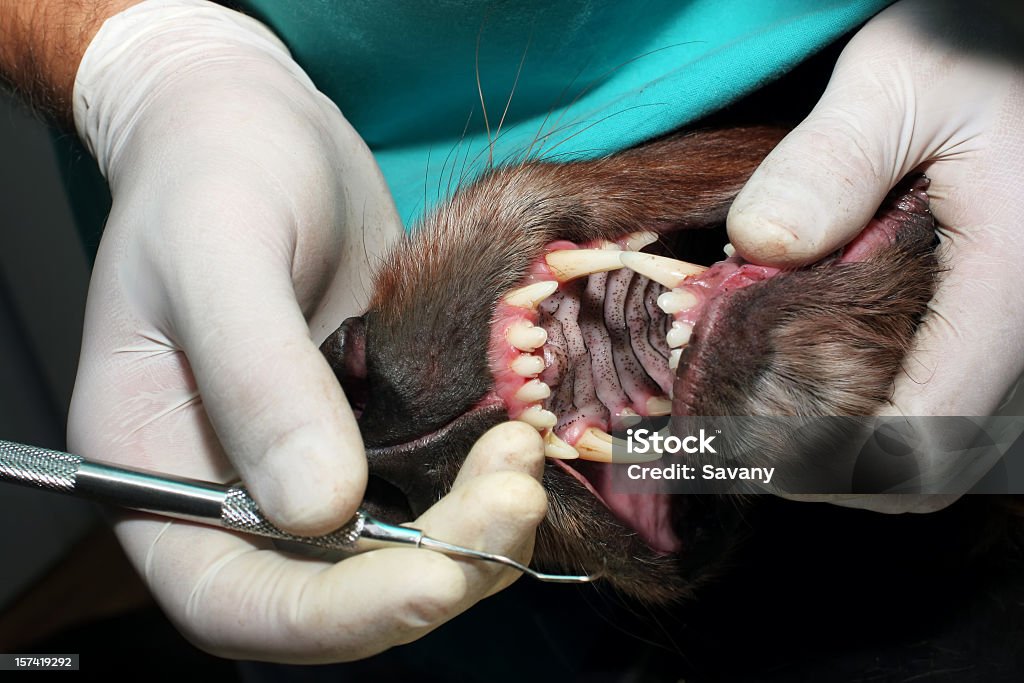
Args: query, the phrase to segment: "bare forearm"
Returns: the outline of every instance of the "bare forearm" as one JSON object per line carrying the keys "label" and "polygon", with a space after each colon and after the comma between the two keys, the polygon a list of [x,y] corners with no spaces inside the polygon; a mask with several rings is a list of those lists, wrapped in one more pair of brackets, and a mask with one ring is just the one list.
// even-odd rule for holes
{"label": "bare forearm", "polygon": [[83,54],[105,19],[142,0],[0,0],[0,79],[12,86],[20,96],[45,115],[63,124],[71,122],[71,101],[75,75]]}

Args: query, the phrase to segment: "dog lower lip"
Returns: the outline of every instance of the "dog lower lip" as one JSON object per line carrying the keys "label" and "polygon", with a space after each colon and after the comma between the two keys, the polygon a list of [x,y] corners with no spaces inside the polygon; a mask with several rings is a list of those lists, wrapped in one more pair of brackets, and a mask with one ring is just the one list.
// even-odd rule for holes
{"label": "dog lower lip", "polygon": [[436,471],[446,468],[446,464],[435,459],[423,457],[424,453],[468,453],[476,439],[488,429],[508,419],[501,401],[484,399],[474,408],[458,416],[446,425],[430,433],[404,443],[385,446],[370,446],[365,449],[370,474],[397,489],[404,495],[412,515],[417,516],[424,512],[446,492],[440,488]]}

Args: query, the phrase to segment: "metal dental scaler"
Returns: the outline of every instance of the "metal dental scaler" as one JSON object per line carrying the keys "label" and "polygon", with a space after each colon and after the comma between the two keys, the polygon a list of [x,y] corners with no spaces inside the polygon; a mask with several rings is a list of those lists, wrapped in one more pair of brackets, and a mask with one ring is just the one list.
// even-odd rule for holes
{"label": "metal dental scaler", "polygon": [[454,545],[427,536],[420,530],[378,521],[361,509],[347,524],[323,536],[298,536],[279,529],[265,518],[256,503],[244,487],[211,483],[96,463],[72,454],[0,440],[0,481],[87,498],[98,502],[219,527],[234,531],[333,550],[356,552],[391,546],[411,546],[435,551],[450,555],[502,564],[541,581],[556,583],[587,583],[599,578],[600,574],[572,576],[541,573],[508,557]]}

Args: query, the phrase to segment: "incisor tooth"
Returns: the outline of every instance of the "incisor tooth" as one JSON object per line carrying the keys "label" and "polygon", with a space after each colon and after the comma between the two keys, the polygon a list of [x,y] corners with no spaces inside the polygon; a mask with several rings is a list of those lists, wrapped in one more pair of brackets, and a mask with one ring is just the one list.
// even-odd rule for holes
{"label": "incisor tooth", "polygon": [[[580,459],[608,463],[613,461],[613,448],[614,440],[612,436],[600,429],[592,427],[585,430],[575,447],[579,454]],[[619,441],[620,449],[614,458],[614,463],[638,463],[658,460],[662,457],[661,453],[655,452],[640,454],[629,453],[624,442]]]}
{"label": "incisor tooth", "polygon": [[542,328],[536,327],[531,323],[527,321],[520,321],[509,326],[506,335],[510,344],[520,350],[530,352],[543,345],[547,339],[547,332]]}
{"label": "incisor tooth", "polygon": [[645,231],[631,234],[627,236],[626,243],[626,249],[632,251],[639,251],[658,240],[658,235],[653,232]]}
{"label": "incisor tooth", "polygon": [[660,295],[657,300],[658,305],[666,314],[675,314],[693,307],[698,303],[697,297],[690,292],[680,289],[674,289]]}
{"label": "incisor tooth", "polygon": [[525,403],[533,403],[548,398],[552,392],[547,384],[535,379],[527,382],[516,392],[515,398]]}
{"label": "incisor tooth", "polygon": [[623,265],[620,259],[622,252],[615,250],[593,249],[578,249],[574,250],[561,250],[551,252],[545,256],[545,260],[552,272],[559,282],[566,282],[576,278],[602,272],[620,269]]}
{"label": "incisor tooth", "polygon": [[554,413],[545,409],[538,405],[532,405],[520,414],[519,420],[528,424],[540,431],[554,427],[557,423],[557,418]]}
{"label": "incisor tooth", "polygon": [[675,320],[666,336],[667,343],[670,348],[675,348],[680,347],[688,343],[692,334],[692,326]]}
{"label": "incisor tooth", "polygon": [[545,455],[557,459],[575,459],[579,458],[579,452],[551,431],[548,431],[544,438],[545,446]]}
{"label": "incisor tooth", "polygon": [[504,298],[506,302],[510,305],[528,309],[535,310],[541,302],[557,290],[558,283],[554,281],[541,281],[509,291]]}
{"label": "incisor tooth", "polygon": [[727,243],[723,248],[723,252],[724,252],[726,256],[731,258],[735,253],[735,247],[731,243]]}
{"label": "incisor tooth", "polygon": [[672,404],[670,400],[664,397],[659,396],[655,396],[648,399],[646,406],[648,416],[662,416],[671,414]]}
{"label": "incisor tooth", "polygon": [[539,374],[544,368],[544,360],[540,356],[530,355],[519,355],[509,364],[514,373],[522,377],[533,377]]}
{"label": "incisor tooth", "polygon": [[670,369],[675,370],[677,369],[681,358],[682,349],[676,348],[670,352],[669,360],[668,364]]}
{"label": "incisor tooth", "polygon": [[704,272],[707,268],[702,266],[664,257],[659,255],[627,251],[620,254],[621,263],[632,270],[652,279],[666,287],[676,288],[688,277]]}

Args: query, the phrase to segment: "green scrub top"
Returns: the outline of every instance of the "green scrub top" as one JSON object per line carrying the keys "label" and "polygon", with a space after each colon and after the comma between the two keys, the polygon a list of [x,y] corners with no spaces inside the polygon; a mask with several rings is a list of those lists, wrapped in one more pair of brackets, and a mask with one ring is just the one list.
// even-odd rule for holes
{"label": "green scrub top", "polygon": [[[229,4],[262,20],[281,37],[320,89],[333,100],[374,151],[406,226],[455,187],[493,163],[533,158],[583,158],[605,155],[678,128],[730,103],[781,74],[880,10],[890,0],[563,0],[294,0],[237,0]],[[101,178],[75,173],[68,181],[87,243],[94,249],[107,205],[95,200],[105,192]],[[65,159],[65,168],[88,166],[80,151]]]}
{"label": "green scrub top", "polygon": [[[489,163],[532,157],[590,157],[608,154],[667,132],[723,106],[772,79],[859,24],[887,4],[886,0],[587,0],[306,0],[299,2],[241,0],[235,4],[272,26],[321,90],[332,98],[374,151],[406,225],[459,181],[480,171]],[[488,125],[495,148],[488,152]]]}

